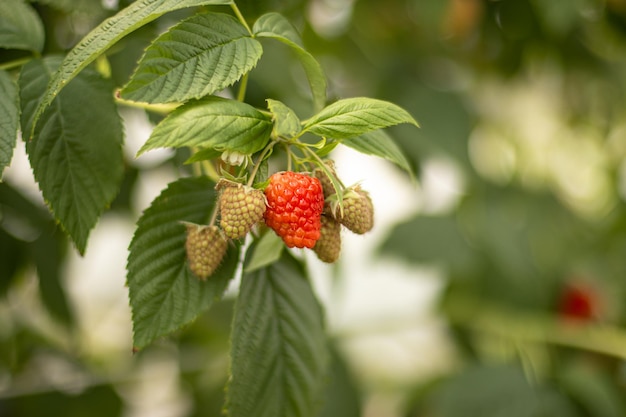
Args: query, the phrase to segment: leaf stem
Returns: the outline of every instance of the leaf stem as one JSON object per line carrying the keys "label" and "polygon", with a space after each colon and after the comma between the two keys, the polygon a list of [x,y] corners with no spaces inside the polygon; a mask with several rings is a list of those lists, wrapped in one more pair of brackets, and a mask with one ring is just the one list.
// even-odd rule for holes
{"label": "leaf stem", "polygon": [[30,61],[33,57],[24,57],[26,58],[22,58],[11,61],[1,64],[0,65],[0,70],[7,70],[15,68],[23,65]]}
{"label": "leaf stem", "polygon": [[180,105],[176,103],[172,104],[151,104],[139,102],[132,101],[121,98],[117,90],[114,96],[116,103],[129,107],[133,108],[137,108],[150,111],[159,114],[164,115],[168,114],[177,108]]}
{"label": "leaf stem", "polygon": [[267,145],[261,154],[250,175],[250,177],[246,185],[250,187],[251,187],[254,182],[254,180],[262,163],[269,152],[278,142],[277,140],[274,140]]}
{"label": "leaf stem", "polygon": [[238,19],[247,30],[252,37],[253,33],[251,29],[242,14],[235,2],[231,3],[231,7],[235,14]]}

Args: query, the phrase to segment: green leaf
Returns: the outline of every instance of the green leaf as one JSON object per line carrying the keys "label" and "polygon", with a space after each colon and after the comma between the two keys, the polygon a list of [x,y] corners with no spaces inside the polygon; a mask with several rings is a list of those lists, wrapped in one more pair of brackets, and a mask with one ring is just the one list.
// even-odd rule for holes
{"label": "green leaf", "polygon": [[[100,215],[117,194],[123,175],[122,141],[123,135],[121,122],[112,95],[113,85],[93,70],[88,70],[75,79],[53,102],[41,116],[41,122],[34,131],[34,136],[27,144],[27,151],[34,174],[44,197],[59,223],[70,236],[81,254],[85,251],[89,232],[95,225]],[[32,117],[51,76],[61,63],[61,57],[50,57],[43,60],[33,60],[23,67],[19,80],[22,111],[21,123],[23,132],[28,131],[32,125]]]}
{"label": "green leaf", "polygon": [[235,272],[239,257],[239,250],[234,246],[230,247],[222,264],[210,278],[203,282],[192,274],[187,265],[185,248],[186,230],[181,221],[191,222],[201,224],[207,221],[217,197],[214,188],[215,184],[205,177],[184,178],[172,183],[156,198],[138,221],[138,226],[131,243],[127,266],[128,275],[127,279],[134,332],[134,346],[138,349],[143,348],[157,338],[172,332],[192,321],[199,315],[210,307],[213,302],[222,296]]}
{"label": "green leaf", "polygon": [[243,275],[233,323],[231,346],[231,376],[227,391],[226,407],[227,415],[231,417],[247,416],[264,417],[306,417],[315,416],[321,400],[327,374],[328,353],[321,309],[316,299],[301,263],[285,251],[280,260],[266,267]]}
{"label": "green leaf", "polygon": [[13,152],[16,142],[17,134],[19,126],[19,97],[17,87],[9,74],[5,71],[0,71],[0,178],[4,169],[11,161]]}
{"label": "green leaf", "polygon": [[401,168],[405,170],[413,177],[414,173],[410,164],[401,150],[390,136],[385,132],[381,130],[377,130],[352,138],[344,139],[341,143],[362,153],[380,157],[388,160],[396,164]]}
{"label": "green leaf", "polygon": [[320,136],[338,139],[346,139],[361,135],[379,129],[403,123],[408,123],[418,126],[418,124],[408,112],[395,104],[386,101],[369,98],[360,97],[340,100],[328,106],[305,122],[303,130]]}
{"label": "green leaf", "polygon": [[223,151],[218,151],[212,148],[202,149],[195,153],[185,161],[185,164],[189,164],[202,161],[208,160],[212,160],[220,157],[223,153]]}
{"label": "green leaf", "polygon": [[271,99],[266,99],[268,107],[273,116],[272,118],[274,125],[273,134],[277,137],[291,138],[298,134],[301,130],[301,124],[299,119],[293,110],[280,101]]}
{"label": "green leaf", "polygon": [[84,68],[123,37],[144,25],[156,19],[165,13],[189,7],[211,5],[224,5],[233,4],[233,0],[137,0],[130,5],[113,16],[105,20],[90,32],[69,52],[61,65],[50,81],[39,105],[34,113],[33,124],[36,124],[44,110],[61,90],[66,85]]}
{"label": "green leaf", "polygon": [[354,377],[350,372],[349,365],[336,346],[331,345],[330,348],[331,359],[329,381],[325,390],[323,407],[315,417],[358,417],[362,416],[361,395],[360,395],[357,382]]}
{"label": "green leaf", "polygon": [[10,1],[4,0],[0,2],[0,48],[26,50],[40,52],[43,50],[44,42],[44,29],[41,20],[33,8],[28,4],[21,0],[14,0]]}
{"label": "green leaf", "polygon": [[93,17],[93,13],[101,13],[103,10],[103,4],[102,0],[35,0],[37,3],[46,5],[58,10],[69,13],[76,12],[91,13]]}
{"label": "green leaf", "polygon": [[477,417],[494,416],[537,417],[544,416],[579,417],[580,415],[573,403],[556,389],[548,385],[530,384],[521,369],[513,366],[472,366],[445,382],[437,392],[428,408],[434,415],[444,417]]}
{"label": "green leaf", "polygon": [[281,238],[273,232],[267,232],[259,240],[257,245],[255,246],[250,259],[245,268],[244,272],[249,273],[253,272],[260,268],[265,267],[275,262],[280,258],[285,246]]}
{"label": "green leaf", "polygon": [[600,368],[596,367],[592,364],[588,364],[583,359],[564,366],[559,375],[559,385],[571,398],[575,398],[577,403],[586,411],[587,415],[592,415],[596,417],[619,417],[624,415],[626,410],[621,389],[615,384],[610,375]]}
{"label": "green leaf", "polygon": [[65,248],[68,242],[64,239],[61,239],[62,235],[58,233],[54,234],[54,229],[50,232],[43,232],[40,237],[31,244],[31,250],[37,270],[39,281],[39,287],[41,299],[51,316],[58,320],[69,327],[72,327],[75,323],[75,318],[63,284],[64,271],[63,271]]}
{"label": "green leaf", "polygon": [[280,14],[272,12],[263,15],[258,18],[252,29],[255,36],[263,38],[273,38],[287,45],[294,50],[302,65],[308,79],[312,94],[314,111],[318,111],[322,109],[326,103],[326,95],[327,81],[321,66],[317,60],[307,51],[304,49],[301,38],[297,31],[289,21]]}
{"label": "green leaf", "polygon": [[149,139],[139,151],[139,155],[150,149],[166,147],[189,147],[193,146],[210,147],[221,151],[225,150],[236,151],[246,154],[251,154],[263,148],[269,139],[273,126],[270,118],[246,103],[210,96],[200,100],[192,101],[176,109],[154,129]]}
{"label": "green leaf", "polygon": [[193,16],[181,22],[159,37],[146,51],[130,81],[121,92],[123,98],[131,100],[153,103],[165,103],[198,98],[215,93],[231,85],[255,66],[262,54],[261,44],[250,36],[246,28],[232,16],[220,13],[208,13]]}

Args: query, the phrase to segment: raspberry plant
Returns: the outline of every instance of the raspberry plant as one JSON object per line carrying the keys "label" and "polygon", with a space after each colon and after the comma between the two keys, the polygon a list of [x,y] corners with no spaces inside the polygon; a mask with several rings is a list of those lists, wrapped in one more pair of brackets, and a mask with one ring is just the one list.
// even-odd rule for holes
{"label": "raspberry plant", "polygon": [[[19,63],[19,74],[10,66],[0,72],[0,102],[5,109],[0,134],[0,169],[9,164],[20,128],[34,175],[53,215],[81,254],[86,250],[89,233],[119,190],[124,171],[122,153],[123,130],[116,106],[133,105],[152,111],[167,109],[167,116],[159,122],[137,156],[156,148],[188,148],[195,175],[170,183],[139,218],[128,256],[127,277],[136,351],[191,322],[221,297],[238,270],[243,270],[232,327],[230,379],[227,390],[226,413],[230,416],[312,416],[319,405],[328,369],[323,315],[309,282],[301,252],[286,250],[278,236],[289,246],[312,248],[321,260],[334,263],[340,255],[340,223],[361,234],[373,226],[373,206],[368,194],[357,186],[345,187],[326,158],[336,146],[342,145],[389,160],[408,170],[408,163],[391,138],[380,129],[403,123],[418,125],[410,114],[395,104],[371,98],[343,98],[327,104],[327,82],[321,66],[305,48],[297,30],[279,13],[267,13],[249,24],[232,0],[138,0],[95,28],[65,56],[36,57]],[[248,80],[263,55],[263,42],[278,41],[294,51],[306,74],[311,92],[311,112],[305,118],[281,101],[267,97],[265,109],[245,102]],[[166,30],[146,49],[129,81],[118,90],[106,76],[106,51],[124,36],[168,12],[195,7],[197,12]],[[44,36],[27,4],[18,1],[11,13],[21,14],[23,36],[3,39],[4,47],[41,51]],[[286,178],[278,193],[275,178]],[[269,172],[274,165],[279,173]]]}

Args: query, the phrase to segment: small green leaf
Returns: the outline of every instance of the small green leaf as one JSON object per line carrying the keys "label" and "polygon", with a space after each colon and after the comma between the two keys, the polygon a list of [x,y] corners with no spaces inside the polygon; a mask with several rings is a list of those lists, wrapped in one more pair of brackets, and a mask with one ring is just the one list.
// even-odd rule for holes
{"label": "small green leaf", "polygon": [[185,164],[189,164],[202,161],[208,160],[212,160],[218,158],[222,155],[223,151],[219,151],[212,148],[202,149],[195,153],[184,162]]}
{"label": "small green leaf", "polygon": [[178,108],[174,111],[155,128],[147,142],[139,151],[139,155],[150,149],[166,147],[189,147],[193,146],[210,147],[220,151],[227,150],[236,151],[246,154],[251,154],[263,148],[269,139],[273,126],[270,118],[246,103],[210,96],[199,100],[190,102]]}
{"label": "small green leaf", "polygon": [[319,111],[323,108],[326,102],[326,95],[327,81],[321,66],[317,60],[302,46],[302,41],[297,31],[289,21],[280,14],[272,12],[260,16],[255,23],[252,30],[255,36],[263,38],[273,38],[291,47],[295,52],[302,64],[311,88],[313,101],[313,106],[315,111]]}
{"label": "small green leaf", "polygon": [[259,17],[255,23],[252,30],[256,37],[276,38],[294,45],[302,49],[304,49],[302,40],[296,28],[283,16],[275,12],[270,12]]}
{"label": "small green leaf", "polygon": [[233,0],[137,0],[113,16],[105,20],[90,32],[69,52],[61,65],[50,81],[39,105],[33,113],[33,125],[35,125],[45,108],[51,103],[53,99],[80,71],[123,37],[168,12],[190,7],[210,5],[224,5],[233,4]]}
{"label": "small green leaf", "polygon": [[261,44],[250,36],[246,28],[233,17],[222,13],[207,13],[193,16],[181,22],[159,37],[146,51],[130,81],[123,89],[121,93],[124,99],[154,103],[165,103],[198,98],[215,93],[231,85],[255,66],[262,54]]}
{"label": "small green leaf", "polygon": [[386,101],[369,98],[360,97],[340,100],[328,106],[305,122],[303,131],[336,139],[346,139],[361,135],[375,130],[403,123],[408,123],[418,126],[418,124],[408,112],[395,104]]}
{"label": "small green leaf", "polygon": [[267,266],[275,262],[280,258],[285,246],[281,238],[273,232],[267,232],[259,240],[257,245],[255,246],[250,259],[244,270],[245,273],[250,273]]}
{"label": "small green leaf", "polygon": [[387,133],[381,130],[371,131],[357,137],[345,139],[340,143],[365,154],[377,156],[388,160],[396,164],[401,168],[405,170],[412,176],[414,176],[414,172],[405,156],[397,145]]}
{"label": "small green leaf", "polygon": [[328,351],[321,310],[301,263],[292,257],[287,251],[283,251],[282,259],[266,267],[244,275],[236,305],[231,338],[231,376],[227,391],[226,408],[227,415],[231,417],[247,416],[264,417],[312,417],[316,415],[324,388],[327,374]]}
{"label": "small green leaf", "polygon": [[273,134],[277,137],[291,138],[298,134],[301,130],[301,124],[299,119],[293,110],[280,101],[271,99],[266,99],[268,107],[273,116],[272,118],[274,125]]}
{"label": "small green leaf", "polygon": [[[112,95],[113,85],[91,69],[80,75],[59,95],[41,116],[41,122],[34,131],[34,137],[27,142],[27,151],[34,175],[44,196],[55,217],[74,242],[79,252],[84,253],[89,233],[96,223],[100,215],[117,194],[123,175],[122,141],[123,135],[121,122]],[[22,132],[29,131],[32,124],[32,116],[39,103],[51,76],[61,63],[61,57],[50,57],[43,60],[33,60],[23,67],[19,80],[22,112]]]}
{"label": "small green leaf", "polygon": [[145,347],[155,339],[168,334],[190,322],[210,307],[214,300],[219,299],[223,294],[235,272],[238,262],[239,249],[231,245],[221,266],[205,281],[201,281],[192,274],[187,265],[185,248],[186,232],[181,220],[201,224],[209,218],[216,199],[215,184],[205,177],[184,178],[172,183],[155,199],[139,220],[138,225],[130,246],[127,267],[128,275],[127,279],[134,331],[134,346],[138,349]]}
{"label": "small green leaf", "polygon": [[41,20],[33,8],[22,0],[14,0],[10,1],[4,0],[0,2],[0,48],[26,50],[40,52],[43,50],[44,42],[44,29]]}
{"label": "small green leaf", "polygon": [[11,161],[13,152],[16,142],[17,134],[19,126],[19,97],[17,87],[9,74],[5,71],[0,71],[0,179],[3,170]]}

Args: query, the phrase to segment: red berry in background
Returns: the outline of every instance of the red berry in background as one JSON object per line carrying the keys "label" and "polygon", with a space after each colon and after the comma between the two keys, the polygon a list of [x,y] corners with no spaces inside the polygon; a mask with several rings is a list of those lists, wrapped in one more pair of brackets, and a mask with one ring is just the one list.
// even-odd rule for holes
{"label": "red berry in background", "polygon": [[583,320],[591,320],[595,318],[597,314],[597,302],[596,295],[591,288],[581,285],[576,285],[570,284],[562,292],[558,308],[559,314],[565,317]]}
{"label": "red berry in background", "polygon": [[320,237],[321,217],[324,207],[324,197],[320,181],[316,178],[305,174],[288,171],[273,174],[269,180],[269,185],[264,189],[268,207],[263,215],[267,226],[273,229],[283,240],[288,247],[307,248],[313,248]]}

